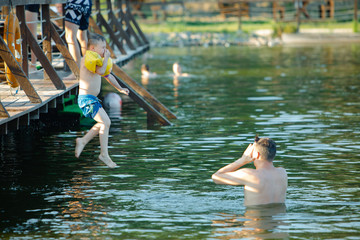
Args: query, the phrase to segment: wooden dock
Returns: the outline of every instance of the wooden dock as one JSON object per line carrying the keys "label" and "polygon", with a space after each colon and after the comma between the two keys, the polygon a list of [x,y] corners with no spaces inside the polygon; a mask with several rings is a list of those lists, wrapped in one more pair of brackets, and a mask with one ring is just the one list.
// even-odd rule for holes
{"label": "wooden dock", "polygon": [[[22,42],[22,56],[28,56],[28,46],[34,52],[43,69],[37,72],[29,74],[28,58],[24,57],[21,65],[17,62],[1,35],[0,40],[0,63],[5,62],[20,84],[21,89],[16,95],[5,82],[0,83],[0,134],[6,134],[11,130],[16,130],[25,125],[30,125],[32,119],[39,119],[41,113],[47,113],[49,109],[61,107],[65,98],[78,93],[78,80],[62,80],[72,72],[78,79],[79,69],[68,50],[64,38],[64,20],[50,9],[50,4],[63,3],[67,0],[22,0],[18,0],[11,6],[6,5],[9,3],[0,2],[0,7],[7,7],[12,12],[16,7],[16,14],[20,22]],[[172,113],[144,88],[135,81],[120,68],[133,58],[149,50],[149,43],[131,13],[129,0],[118,0],[114,9],[110,0],[106,0],[104,4],[100,4],[100,0],[94,0],[93,16],[90,19],[89,31],[98,33],[109,39],[108,48],[115,63],[112,73],[122,87],[127,87],[130,91],[129,96],[141,107],[147,112],[149,122],[157,121],[162,125],[172,125],[169,120],[177,117]],[[32,35],[26,24],[24,5],[37,3],[41,5],[42,31],[42,47]],[[64,71],[63,67],[55,67],[59,61],[70,68],[71,72]],[[57,48],[60,59],[54,59],[53,46]],[[6,14],[6,9],[1,12]]]}

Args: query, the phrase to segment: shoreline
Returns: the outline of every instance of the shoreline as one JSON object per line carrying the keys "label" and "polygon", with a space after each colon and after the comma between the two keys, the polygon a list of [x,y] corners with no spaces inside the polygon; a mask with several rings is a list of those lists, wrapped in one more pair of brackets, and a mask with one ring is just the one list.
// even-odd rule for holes
{"label": "shoreline", "polygon": [[223,46],[227,47],[232,46],[266,46],[270,47],[278,45],[307,44],[341,43],[349,43],[360,42],[360,33],[353,33],[351,29],[304,29],[297,33],[287,33],[282,34],[281,38],[272,36],[273,34],[272,30],[265,29],[263,30],[258,30],[251,33],[245,33],[241,31],[234,33],[195,33],[189,32],[167,33],[154,33],[146,34],[152,47],[174,47],[197,46],[209,47],[210,46]]}

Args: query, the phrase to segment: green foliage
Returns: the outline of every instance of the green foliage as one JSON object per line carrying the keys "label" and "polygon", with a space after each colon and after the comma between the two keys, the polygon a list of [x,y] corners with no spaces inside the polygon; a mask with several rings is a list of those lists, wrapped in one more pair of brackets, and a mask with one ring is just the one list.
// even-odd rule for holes
{"label": "green foliage", "polygon": [[359,32],[358,25],[358,21],[353,21],[353,32],[355,33]]}
{"label": "green foliage", "polygon": [[297,31],[297,27],[295,23],[280,23],[278,22],[273,24],[273,35],[276,37],[282,37],[280,36],[284,33],[295,33]]}
{"label": "green foliage", "polygon": [[[146,33],[171,33],[182,32],[205,33],[236,33],[239,29],[239,24],[238,20],[217,21],[205,19],[181,18],[168,18],[167,21],[159,22],[155,22],[139,21],[142,30]],[[255,20],[254,21],[248,20],[241,20],[241,31],[244,32],[250,33],[257,30],[264,29],[273,29],[274,35],[279,37],[283,33],[294,33],[297,29],[297,23],[295,22],[286,23],[282,22],[265,21]],[[310,22],[305,22],[301,23],[300,28],[303,29],[323,28],[330,29],[356,29],[358,24],[359,23],[347,22],[339,22],[332,20],[334,21]]]}

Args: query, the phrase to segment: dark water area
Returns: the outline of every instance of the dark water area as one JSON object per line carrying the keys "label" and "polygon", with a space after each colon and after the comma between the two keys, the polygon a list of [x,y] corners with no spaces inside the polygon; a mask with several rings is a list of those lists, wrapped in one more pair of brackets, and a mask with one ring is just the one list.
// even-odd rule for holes
{"label": "dark water area", "polygon": [[[360,173],[360,66],[360,44],[347,45],[303,46],[264,48],[247,47],[179,48],[153,49],[143,57],[128,64],[124,70],[136,79],[140,79],[140,67],[145,61],[158,76],[146,82],[146,87],[178,117],[170,127],[147,126],[145,113],[132,101],[124,98],[122,119],[113,118],[109,137],[109,151],[112,158],[120,167],[110,170],[96,158],[100,152],[98,138],[89,143],[79,159],[74,157],[75,138],[83,135],[88,127],[54,128],[14,133],[0,137],[0,194],[0,239],[261,239],[359,239],[360,227],[360,195],[359,191]],[[243,207],[243,187],[214,185],[210,176],[221,167],[239,158],[248,144],[252,142],[256,133],[261,137],[272,137],[277,143],[277,156],[273,164],[286,168],[289,178],[286,205],[276,205],[248,208]],[[172,79],[172,63],[179,61],[190,77]],[[102,95],[114,90],[109,86],[104,86]]]}

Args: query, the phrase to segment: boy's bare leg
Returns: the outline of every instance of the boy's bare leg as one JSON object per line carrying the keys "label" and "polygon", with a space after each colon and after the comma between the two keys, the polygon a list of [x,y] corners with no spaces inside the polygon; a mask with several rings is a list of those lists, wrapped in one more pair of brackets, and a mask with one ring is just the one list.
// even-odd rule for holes
{"label": "boy's bare leg", "polygon": [[100,125],[99,134],[100,143],[101,151],[99,157],[99,159],[105,163],[108,167],[113,168],[117,166],[111,159],[108,153],[108,139],[110,126],[111,122],[110,119],[107,114],[103,108],[100,108],[98,112],[94,118]]}
{"label": "boy's bare leg", "polygon": [[98,135],[100,128],[101,124],[97,123],[81,138],[77,138],[76,140],[75,155],[78,159],[80,155],[87,143],[97,135]]}

